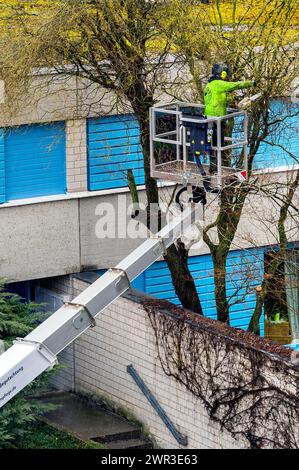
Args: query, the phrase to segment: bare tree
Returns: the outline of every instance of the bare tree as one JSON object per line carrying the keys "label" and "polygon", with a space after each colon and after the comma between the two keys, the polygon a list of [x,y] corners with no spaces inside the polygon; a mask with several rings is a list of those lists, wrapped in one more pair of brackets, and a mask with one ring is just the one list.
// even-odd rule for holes
{"label": "bare tree", "polygon": [[[12,11],[2,23],[2,48],[6,51],[2,58],[2,74],[6,82],[8,95],[15,98],[17,89],[23,92],[29,85],[29,79],[33,68],[53,67],[58,75],[80,77],[87,84],[95,84],[114,95],[112,101],[116,101],[117,107],[133,111],[139,121],[140,131],[140,140],[143,154],[146,192],[148,204],[160,204],[156,180],[150,176],[149,108],[153,106],[167,79],[172,41],[171,23],[165,30],[165,24],[161,24],[168,14],[169,2],[165,0],[61,0],[37,9],[35,4],[31,10],[24,8],[23,2],[16,2]],[[188,251],[182,243],[170,247],[164,257],[170,270],[175,290],[183,306],[202,315],[202,310],[194,282],[188,267]],[[172,57],[171,66],[180,59]]]}
{"label": "bare tree", "polygon": [[[268,264],[267,272],[259,289],[257,295],[257,300],[254,312],[249,325],[249,330],[255,333],[260,334],[260,329],[259,324],[266,298],[267,295],[273,286],[273,278],[279,271],[281,264],[286,261],[286,253],[288,245],[288,239],[285,225],[290,208],[292,206],[295,192],[299,184],[299,170],[297,170],[295,177],[290,183],[287,189],[287,193],[284,200],[280,206],[278,223],[279,248],[272,253],[271,259]],[[281,304],[284,300],[283,298],[285,294],[285,287],[284,272],[283,274],[283,279],[280,285],[275,284],[276,290],[277,288],[276,297]]]}
{"label": "bare tree", "polygon": [[[296,28],[296,20],[298,13],[295,1],[244,2],[238,1],[226,2],[214,0],[209,7],[190,12],[188,5],[177,1],[177,16],[176,39],[178,46],[184,54],[194,80],[195,96],[202,95],[204,83],[213,63],[224,62],[228,64],[233,72],[235,81],[244,78],[254,80],[261,95],[252,106],[249,123],[249,184],[231,184],[223,188],[220,197],[220,203],[215,220],[204,229],[204,240],[210,249],[214,265],[215,291],[218,319],[229,324],[229,304],[226,285],[227,277],[226,261],[237,231],[246,199],[258,190],[267,197],[275,199],[281,206],[280,215],[276,222],[281,236],[281,245],[285,251],[287,243],[284,230],[284,225],[298,185],[297,177],[289,188],[282,188],[275,184],[263,188],[253,174],[254,164],[262,144],[280,128],[280,132],[284,132],[282,124],[292,117],[299,116],[298,106],[284,106],[284,115],[274,115],[269,110],[273,99],[290,95],[292,83],[296,77],[298,66],[298,32]],[[259,333],[258,320],[263,302],[260,297],[249,329]],[[217,235],[216,242],[212,235],[216,229]],[[298,155],[294,155],[294,163],[298,163]],[[278,142],[272,144],[279,148]],[[242,154],[238,159],[242,162]],[[275,262],[271,268],[275,270]]]}
{"label": "bare tree", "polygon": [[[252,195],[258,193],[272,200],[281,207],[280,216],[276,221],[280,232],[290,208],[294,209],[293,198],[299,182],[295,179],[295,187],[287,184],[264,184],[253,174],[254,164],[262,144],[268,141],[278,127],[290,117],[298,115],[298,110],[291,106],[286,108],[283,118],[269,112],[273,98],[289,95],[298,64],[298,57],[296,20],[298,13],[295,0],[262,2],[254,0],[245,3],[238,0],[201,2],[177,0],[58,0],[50,4],[36,6],[36,2],[25,2],[34,8],[24,8],[24,2],[15,2],[12,10],[0,22],[1,57],[0,62],[2,75],[6,82],[8,95],[15,100],[17,89],[22,93],[30,83],[33,68],[53,67],[57,75],[81,77],[86,87],[98,85],[121,110],[133,110],[139,122],[144,163],[147,203],[159,203],[157,184],[150,176],[149,151],[149,126],[148,109],[166,92],[172,96],[189,98],[192,91],[194,100],[201,98],[204,84],[212,64],[216,62],[227,62],[232,69],[236,80],[243,78],[255,80],[261,96],[252,106],[249,125],[249,184],[231,184],[222,190],[214,220],[205,227],[204,240],[210,249],[214,265],[215,291],[218,320],[228,323],[231,300],[226,288],[227,274],[227,256],[234,242],[245,204]],[[188,265],[188,251],[182,243],[169,249],[165,257],[171,273],[175,290],[184,307],[202,314],[202,309]],[[256,332],[260,313],[255,313],[250,328]],[[258,305],[255,312],[261,311]]]}

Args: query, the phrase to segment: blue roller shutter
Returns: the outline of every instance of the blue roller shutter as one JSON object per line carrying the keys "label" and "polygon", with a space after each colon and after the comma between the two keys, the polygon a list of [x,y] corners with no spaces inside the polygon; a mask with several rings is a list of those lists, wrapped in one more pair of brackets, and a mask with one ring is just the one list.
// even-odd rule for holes
{"label": "blue roller shutter", "polygon": [[140,134],[139,125],[133,114],[126,115],[117,115],[101,117],[88,120],[87,130],[88,138],[88,164],[89,190],[99,190],[126,187],[128,185],[127,180],[127,170],[132,168],[137,186],[144,183],[143,158],[140,143]]}
{"label": "blue roller shutter", "polygon": [[4,147],[5,151],[5,168],[6,200],[61,194],[66,193],[66,156],[65,125],[63,121],[58,123],[26,125],[5,129]]}
{"label": "blue roller shutter", "polygon": [[5,201],[5,164],[4,145],[4,130],[0,128],[0,203],[6,202]]}
{"label": "blue roller shutter", "polygon": [[[254,310],[256,298],[255,287],[262,282],[264,269],[264,248],[259,249],[231,251],[228,256],[227,263],[227,295],[232,297],[230,300],[230,322],[231,326],[244,329],[247,329]],[[210,255],[202,255],[189,258],[189,266],[194,279],[205,316],[213,319],[217,319],[217,315],[214,291],[214,282],[213,263]],[[172,284],[171,277],[168,267],[164,261],[160,261],[155,263],[133,282],[133,287],[139,289],[145,286],[145,292],[161,299],[167,300],[175,304],[180,305],[179,300],[176,295]],[[260,322],[261,334],[264,335],[264,318],[262,317]]]}
{"label": "blue roller shutter", "polygon": [[[260,169],[286,167],[292,167],[299,164],[299,120],[298,103],[293,103],[289,100],[276,100],[271,103],[270,112],[270,121],[282,120],[278,122],[272,127],[270,135],[265,140],[269,143],[262,142],[258,152],[254,159],[254,169]],[[295,160],[287,151],[296,156]]]}
{"label": "blue roller shutter", "polygon": [[[256,304],[256,298],[255,287],[262,283],[264,272],[264,248],[241,250],[231,251],[228,256],[227,263],[227,296],[230,297],[230,322],[231,326],[246,330],[247,329]],[[196,256],[189,258],[189,266],[195,282],[205,317],[206,316],[213,319],[217,319],[217,315],[214,290],[215,289],[214,280],[213,264],[210,253],[206,255]],[[175,304],[180,305],[179,300],[175,293],[169,270],[165,261],[160,261],[155,263],[137,278],[133,281],[132,286],[157,298],[167,300]],[[262,316],[260,322],[261,335],[264,335],[264,316]],[[103,270],[98,273],[103,274]]]}

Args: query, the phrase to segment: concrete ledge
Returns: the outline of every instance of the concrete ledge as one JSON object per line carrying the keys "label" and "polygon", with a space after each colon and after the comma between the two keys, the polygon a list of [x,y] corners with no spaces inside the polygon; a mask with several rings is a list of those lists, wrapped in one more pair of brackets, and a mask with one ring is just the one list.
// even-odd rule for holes
{"label": "concrete ledge", "polygon": [[[51,202],[55,202],[67,200],[89,198],[100,196],[123,194],[129,193],[130,191],[128,187],[121,188],[116,188],[104,190],[93,191],[89,191],[69,192],[65,194],[61,194],[48,196],[44,196],[29,198],[14,200],[4,203],[0,204],[0,211],[2,207],[3,208],[14,207],[28,205],[46,203]],[[162,183],[158,184],[159,188],[175,186],[175,183],[164,182]],[[140,185],[136,187],[138,191],[145,191],[145,185]]]}

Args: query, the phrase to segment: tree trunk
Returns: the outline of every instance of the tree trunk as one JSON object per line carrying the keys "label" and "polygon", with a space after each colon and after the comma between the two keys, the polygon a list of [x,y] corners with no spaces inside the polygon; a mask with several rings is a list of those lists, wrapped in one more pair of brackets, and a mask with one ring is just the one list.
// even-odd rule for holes
{"label": "tree trunk", "polygon": [[215,224],[217,228],[219,242],[216,246],[206,235],[205,240],[210,248],[212,256],[214,268],[215,296],[217,312],[217,319],[222,322],[229,324],[229,303],[227,299],[226,280],[226,262],[230,247],[235,235],[241,215],[244,202],[246,198],[246,192],[237,186],[229,186],[223,189],[220,195],[220,210]]}
{"label": "tree trunk", "polygon": [[[182,243],[179,243],[168,248],[167,253],[164,258],[170,271],[175,291],[183,307],[193,311],[201,315],[203,314],[200,302],[193,278],[190,272],[188,264],[188,252]],[[140,127],[141,143],[144,160],[145,182],[148,205],[159,203],[159,195],[156,180],[152,179],[150,173],[150,147],[149,124],[149,107],[152,105],[148,102],[148,106],[141,112],[140,107],[136,113],[139,120]]]}
{"label": "tree trunk", "polygon": [[250,321],[249,328],[248,326],[248,331],[249,331],[256,334],[256,335],[260,335],[260,319],[263,311],[263,307],[265,299],[265,295],[264,288],[262,288],[261,292],[257,292],[257,295],[255,309]]}
{"label": "tree trunk", "polygon": [[177,245],[172,245],[167,251],[167,253],[164,257],[169,269],[170,270],[175,291],[183,306],[184,307],[203,316],[203,313],[194,281],[189,269],[188,262],[188,252],[182,243],[178,243]]}

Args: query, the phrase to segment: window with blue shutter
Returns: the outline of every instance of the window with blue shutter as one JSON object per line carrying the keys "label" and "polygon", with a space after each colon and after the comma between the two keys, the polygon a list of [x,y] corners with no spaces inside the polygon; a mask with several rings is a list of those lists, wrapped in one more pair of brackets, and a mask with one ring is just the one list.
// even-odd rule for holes
{"label": "window with blue shutter", "polygon": [[65,122],[56,122],[58,123],[25,125],[5,129],[4,138],[5,170],[5,178],[6,200],[10,200],[60,194],[66,193],[66,157]]}
{"label": "window with blue shutter", "polygon": [[115,115],[89,119],[87,127],[88,141],[88,168],[89,190],[101,190],[106,189],[119,188],[128,186],[127,173],[129,169],[133,170],[134,177],[137,185],[144,184],[144,178],[143,159],[140,141],[140,131],[138,122],[132,113],[127,115]]}

